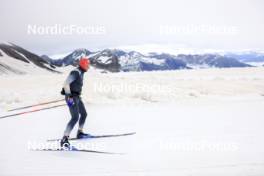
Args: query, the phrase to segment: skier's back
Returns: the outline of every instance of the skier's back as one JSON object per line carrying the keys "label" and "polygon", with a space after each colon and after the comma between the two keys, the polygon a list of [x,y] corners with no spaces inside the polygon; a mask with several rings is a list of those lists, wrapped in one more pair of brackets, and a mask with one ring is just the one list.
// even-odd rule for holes
{"label": "skier's back", "polygon": [[64,147],[69,147],[70,145],[68,139],[71,132],[73,128],[78,121],[79,119],[79,126],[77,134],[77,138],[81,138],[86,137],[89,135],[84,133],[83,132],[83,127],[86,119],[87,113],[83,102],[80,96],[82,91],[83,83],[83,77],[85,72],[89,69],[89,65],[90,63],[88,59],[83,57],[79,60],[79,64],[78,68],[77,68],[70,72],[70,73],[65,82],[61,94],[65,95],[65,99],[70,111],[71,117],[70,121],[68,123],[61,141],[61,146]]}

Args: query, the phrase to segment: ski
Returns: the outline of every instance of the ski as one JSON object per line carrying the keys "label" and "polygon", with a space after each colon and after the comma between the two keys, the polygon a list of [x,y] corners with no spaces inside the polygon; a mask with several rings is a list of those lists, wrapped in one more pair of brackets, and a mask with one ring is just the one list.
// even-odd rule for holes
{"label": "ski", "polygon": [[[92,139],[101,138],[116,137],[127,136],[136,134],[136,132],[133,132],[129,133],[118,134],[102,135],[91,135],[87,137],[83,138],[80,139],[75,137],[76,138],[70,138],[67,140],[79,140]],[[62,139],[51,139],[46,141],[50,142],[55,141],[59,141]]]}
{"label": "ski", "polygon": [[54,152],[83,152],[90,153],[105,154],[120,154],[120,155],[124,153],[120,153],[108,152],[95,150],[79,149],[75,147],[72,146],[68,149],[60,148],[56,148],[40,149],[34,149],[30,151],[39,151]]}

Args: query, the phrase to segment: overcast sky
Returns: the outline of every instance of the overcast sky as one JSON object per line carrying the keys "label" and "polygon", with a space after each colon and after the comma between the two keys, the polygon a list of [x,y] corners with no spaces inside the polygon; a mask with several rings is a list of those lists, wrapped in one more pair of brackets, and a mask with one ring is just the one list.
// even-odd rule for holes
{"label": "overcast sky", "polygon": [[[1,0],[0,11],[0,40],[12,42],[17,44],[38,54],[47,54],[52,55],[70,51],[77,48],[85,48],[94,50],[111,47],[153,44],[164,45],[174,47],[180,47],[208,49],[234,50],[251,49],[264,49],[264,1],[260,0],[181,0],[183,1],[172,0],[76,0]],[[87,33],[79,33],[75,31],[70,33],[52,33],[46,28],[56,26],[60,26],[56,29],[69,28],[77,28],[86,29]],[[30,26],[43,32],[43,28],[48,32],[44,33],[39,32],[33,34],[29,29]]]}

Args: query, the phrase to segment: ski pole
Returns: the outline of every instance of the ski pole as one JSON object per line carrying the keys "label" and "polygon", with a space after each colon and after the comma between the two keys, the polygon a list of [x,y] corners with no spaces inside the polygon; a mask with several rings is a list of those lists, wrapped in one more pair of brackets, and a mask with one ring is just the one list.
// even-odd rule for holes
{"label": "ski pole", "polygon": [[2,116],[0,116],[0,119],[7,118],[7,117],[11,117],[21,115],[29,113],[38,112],[39,111],[51,109],[67,105],[68,104],[60,104],[62,105],[58,105],[50,107],[38,109],[27,111],[22,112],[14,114]]}
{"label": "ski pole", "polygon": [[50,104],[62,101],[64,101],[64,99],[59,99],[61,100],[57,100],[46,102],[41,103],[27,106],[21,107],[20,107],[13,109],[8,110],[8,112],[19,110],[33,107],[38,106]]}

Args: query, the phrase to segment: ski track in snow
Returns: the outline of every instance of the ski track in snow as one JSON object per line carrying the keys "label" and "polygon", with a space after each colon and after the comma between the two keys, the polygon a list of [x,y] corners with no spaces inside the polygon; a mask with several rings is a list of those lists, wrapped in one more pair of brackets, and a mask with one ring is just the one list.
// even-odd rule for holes
{"label": "ski track in snow", "polygon": [[[164,72],[124,73],[114,74],[99,74],[95,72],[88,72],[85,78],[84,97],[88,113],[85,130],[96,135],[126,133],[135,131],[136,135],[121,137],[85,140],[72,142],[76,145],[79,143],[88,145],[90,149],[111,152],[126,153],[122,155],[111,155],[88,153],[64,152],[41,152],[31,151],[27,148],[29,143],[47,143],[46,139],[60,138],[70,117],[66,106],[4,119],[0,119],[0,136],[1,140],[0,161],[0,175],[7,176],[12,175],[59,175],[130,176],[156,176],[195,175],[202,176],[223,175],[227,176],[240,175],[251,175],[256,176],[264,174],[264,156],[263,127],[264,99],[263,95],[264,87],[263,68],[246,68],[244,69],[216,69]],[[0,87],[0,115],[8,115],[7,109],[63,98],[58,94],[67,75],[43,75],[6,76],[0,77],[0,81],[5,84]],[[133,84],[139,82],[148,85],[168,85],[174,88],[171,94],[141,91],[135,92],[105,92],[95,91],[93,85],[100,83],[109,85],[116,84]],[[76,133],[76,127],[72,133],[72,138]]]}

